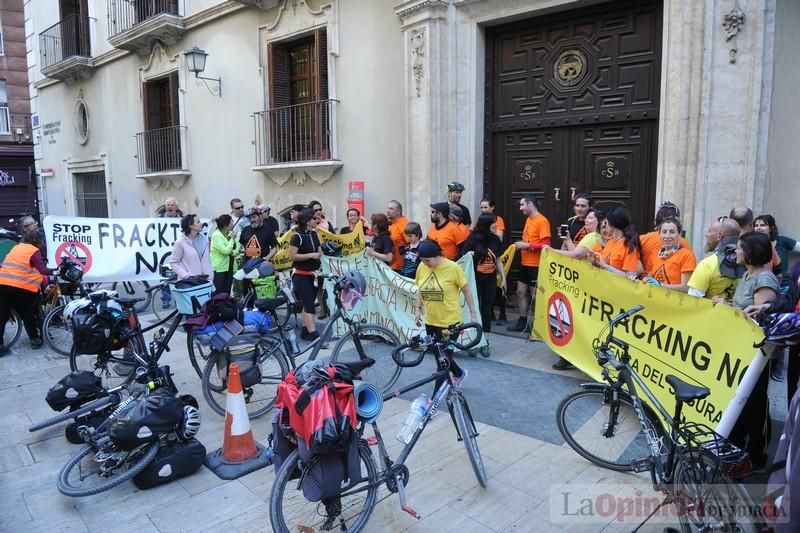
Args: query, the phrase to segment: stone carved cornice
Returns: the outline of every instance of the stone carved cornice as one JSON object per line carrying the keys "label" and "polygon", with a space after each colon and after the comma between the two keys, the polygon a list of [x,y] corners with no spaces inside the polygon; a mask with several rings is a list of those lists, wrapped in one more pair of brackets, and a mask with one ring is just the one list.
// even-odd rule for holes
{"label": "stone carved cornice", "polygon": [[449,2],[445,0],[416,0],[404,2],[395,8],[395,14],[401,19],[405,19],[422,11],[428,9],[430,10],[445,9],[449,6]]}

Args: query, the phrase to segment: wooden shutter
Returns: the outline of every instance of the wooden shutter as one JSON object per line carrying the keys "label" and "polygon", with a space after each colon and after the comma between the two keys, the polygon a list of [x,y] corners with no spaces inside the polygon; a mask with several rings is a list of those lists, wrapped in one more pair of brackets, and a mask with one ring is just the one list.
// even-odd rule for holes
{"label": "wooden shutter", "polygon": [[315,31],[315,41],[316,65],[317,71],[315,72],[316,86],[315,94],[318,100],[328,100],[328,71],[327,34],[325,28],[320,28]]}
{"label": "wooden shutter", "polygon": [[290,105],[290,86],[289,82],[290,76],[288,48],[281,43],[269,43],[268,48],[268,66],[270,75],[269,84],[269,103],[268,107],[273,108],[286,106]]}
{"label": "wooden shutter", "polygon": [[169,74],[169,126],[180,126],[179,103],[179,85],[178,72],[176,71]]}
{"label": "wooden shutter", "polygon": [[325,160],[330,158],[330,139],[331,105],[327,102],[329,98],[328,83],[328,64],[327,41],[327,33],[325,28],[320,28],[315,31],[315,63],[316,67],[315,78],[316,85],[315,90],[316,98],[319,102],[312,118],[314,126],[314,151],[317,158]]}

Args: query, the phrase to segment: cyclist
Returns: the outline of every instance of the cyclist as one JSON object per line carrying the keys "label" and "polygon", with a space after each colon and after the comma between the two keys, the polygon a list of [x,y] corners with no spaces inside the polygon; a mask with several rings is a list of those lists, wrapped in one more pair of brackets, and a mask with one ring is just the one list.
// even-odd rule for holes
{"label": "cyclist", "polygon": [[294,293],[298,301],[303,304],[302,319],[303,325],[300,339],[312,341],[320,337],[316,330],[315,307],[316,290],[314,285],[315,279],[315,271],[321,267],[320,257],[322,256],[320,240],[316,232],[317,223],[314,217],[314,213],[311,209],[305,208],[298,214],[296,232],[291,238],[288,249],[288,255],[294,266],[292,280]]}
{"label": "cyclist", "polygon": [[9,349],[3,345],[4,330],[12,309],[17,311],[21,318],[33,348],[40,348],[43,344],[41,333],[37,318],[37,310],[40,303],[39,289],[53,271],[45,267],[41,252],[41,240],[40,233],[34,229],[25,233],[20,243],[14,246],[5,257],[0,268],[0,355],[7,353]]}
{"label": "cyclist", "polygon": [[[476,309],[468,285],[465,273],[458,264],[442,256],[442,250],[436,242],[426,239],[417,248],[421,263],[416,272],[416,283],[419,289],[417,302],[414,307],[415,320],[420,324],[421,313],[424,307],[426,333],[441,340],[443,330],[454,324],[462,322],[460,294],[464,295],[473,322],[477,321]],[[460,382],[467,377],[467,371],[460,368],[452,357],[452,350],[446,350],[452,372]],[[435,382],[434,395],[443,381],[443,377]]]}

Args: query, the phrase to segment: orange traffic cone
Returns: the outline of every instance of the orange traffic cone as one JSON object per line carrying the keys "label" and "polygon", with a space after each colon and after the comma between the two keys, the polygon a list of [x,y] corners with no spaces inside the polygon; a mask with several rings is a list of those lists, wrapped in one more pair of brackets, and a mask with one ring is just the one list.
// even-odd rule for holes
{"label": "orange traffic cone", "polygon": [[271,464],[270,451],[263,446],[257,443],[253,437],[246,406],[238,366],[234,363],[230,365],[227,385],[226,416],[222,448],[207,455],[205,462],[206,466],[221,478],[226,480],[234,479]]}

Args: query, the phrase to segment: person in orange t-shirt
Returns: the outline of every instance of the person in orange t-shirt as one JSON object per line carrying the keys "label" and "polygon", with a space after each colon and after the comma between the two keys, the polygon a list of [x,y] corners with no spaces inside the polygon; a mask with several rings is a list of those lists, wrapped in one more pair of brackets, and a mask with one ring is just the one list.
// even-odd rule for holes
{"label": "person in orange t-shirt", "polygon": [[640,252],[638,235],[630,220],[630,213],[626,208],[617,207],[610,210],[606,216],[609,237],[605,245],[599,244],[595,247],[595,252],[592,259],[593,264],[612,272],[634,278],[640,273]]}
{"label": "person in orange t-shirt", "polygon": [[696,258],[692,250],[679,242],[679,237],[682,229],[679,220],[668,218],[659,224],[659,231],[661,247],[648,258],[647,262],[650,266],[650,270],[646,272],[649,277],[647,281],[653,280],[664,287],[683,292],[688,292],[688,282],[696,266]]}
{"label": "person in orange t-shirt", "polygon": [[496,219],[495,225],[492,228],[493,233],[498,236],[502,244],[506,228],[503,218],[495,213],[495,204],[492,200],[484,199],[480,203],[480,213],[490,213],[495,215]]}
{"label": "person in orange t-shirt", "polygon": [[[639,236],[642,263],[644,272],[647,273],[653,271],[653,264],[649,262],[651,258],[658,257],[658,253],[662,246],[659,228],[662,222],[667,219],[672,219],[680,221],[680,210],[677,205],[670,202],[664,202],[658,208],[655,216],[654,225],[655,230]],[[679,235],[678,237],[680,245],[690,250],[691,247],[686,239]]]}
{"label": "person in orange t-shirt", "polygon": [[526,216],[526,220],[522,235],[522,239],[513,244],[520,250],[521,264],[516,289],[519,317],[517,323],[508,327],[508,331],[524,331],[528,329],[528,290],[530,286],[532,299],[535,295],[534,290],[538,276],[542,246],[551,244],[551,235],[550,224],[546,217],[539,212],[539,202],[533,194],[527,194],[520,199],[520,211]]}
{"label": "person in orange t-shirt", "polygon": [[452,222],[449,219],[450,208],[446,202],[437,203],[431,204],[430,218],[432,223],[427,234],[427,238],[437,243],[442,251],[442,255],[448,259],[453,260],[458,256],[461,245],[467,236]]}
{"label": "person in orange t-shirt", "polygon": [[405,248],[408,243],[404,231],[409,221],[403,214],[402,209],[402,205],[396,200],[391,200],[388,204],[386,210],[386,215],[390,221],[389,234],[394,246],[392,260],[388,266],[397,273],[401,273],[403,266]]}

